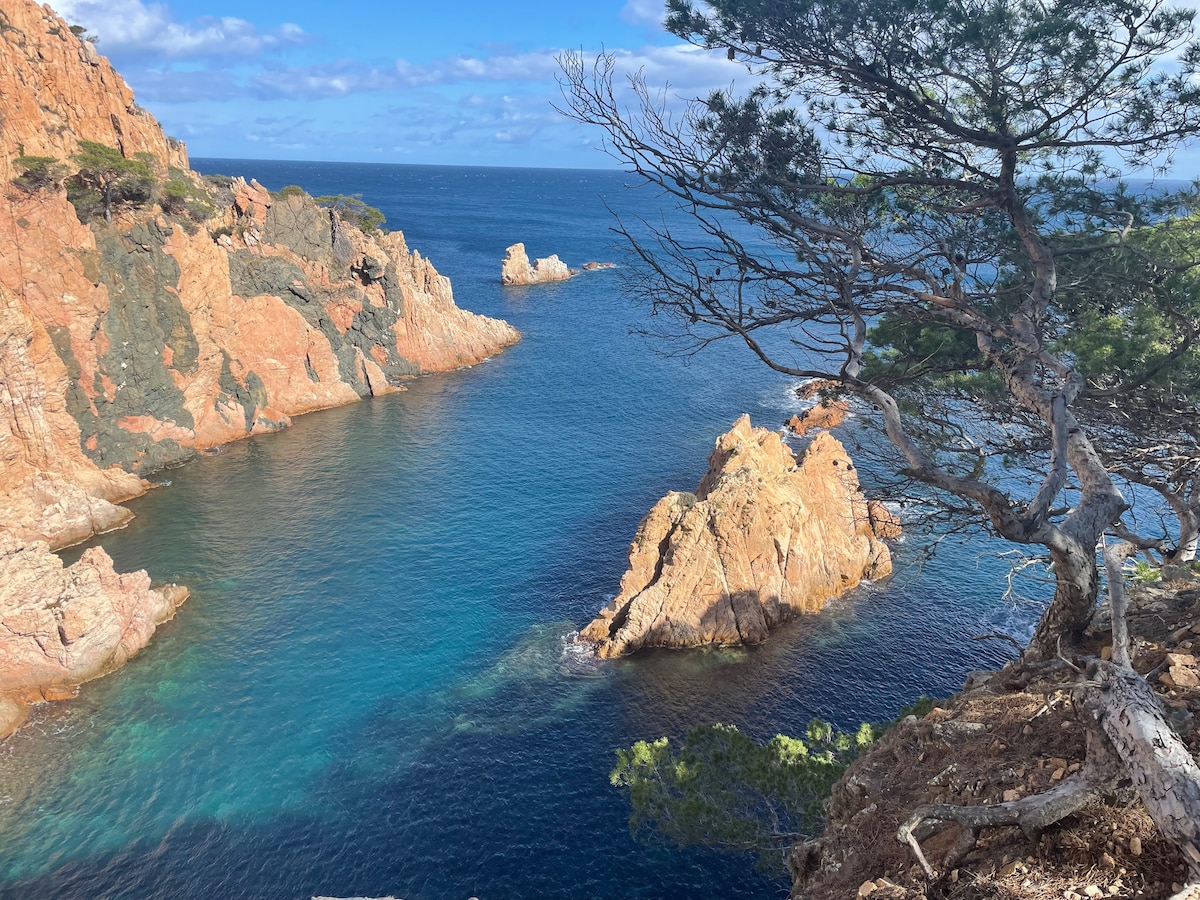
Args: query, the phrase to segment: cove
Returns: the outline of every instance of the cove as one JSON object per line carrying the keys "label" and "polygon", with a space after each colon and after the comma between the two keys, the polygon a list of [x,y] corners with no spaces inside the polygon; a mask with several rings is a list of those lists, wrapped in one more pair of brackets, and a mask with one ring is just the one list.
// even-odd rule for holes
{"label": "cove", "polygon": [[637,521],[667,489],[693,490],[715,437],[744,411],[757,423],[775,427],[799,408],[789,380],[768,372],[730,343],[684,360],[666,357],[663,346],[629,333],[647,325],[647,310],[623,298],[615,271],[592,272],[561,284],[504,290],[497,281],[505,245],[523,240],[533,257],[556,253],[571,264],[620,258],[605,203],[627,215],[670,217],[674,211],[618,173],[196,160],[200,171],[254,176],[272,190],[296,182],[312,193],[360,193],[452,280],[460,306],[508,320],[525,334],[522,343],[472,370],[417,379],[401,394],[306,416],[282,433],[251,439],[156,477],[164,486],[130,505],[137,517],[128,529],[99,539],[118,565],[190,585],[194,595],[144,653],[115,675],[85,686],[78,700],[39,708],[33,723],[0,748],[0,897],[302,897],[315,894],[447,898],[779,896],[787,886],[755,873],[747,859],[639,843],[628,835],[626,802],[607,784],[615,747],[711,721],[731,722],[760,737],[801,729],[816,714],[844,726],[888,717],[918,693],[948,694],[969,670],[999,663],[1005,648],[969,640],[978,633],[1026,628],[1034,613],[1002,605],[994,587],[1005,568],[978,543],[950,546],[921,566],[915,542],[899,545],[896,577],[783,629],[762,646],[735,651],[649,653],[593,668],[563,655],[563,639],[614,592]]}

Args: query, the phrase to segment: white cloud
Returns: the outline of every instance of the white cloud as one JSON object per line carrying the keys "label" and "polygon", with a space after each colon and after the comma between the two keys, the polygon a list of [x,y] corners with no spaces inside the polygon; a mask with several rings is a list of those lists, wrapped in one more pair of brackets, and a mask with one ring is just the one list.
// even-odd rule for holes
{"label": "white cloud", "polygon": [[627,0],[619,15],[624,21],[637,25],[662,26],[666,16],[666,0]]}
{"label": "white cloud", "polygon": [[102,52],[110,56],[117,55],[171,59],[242,56],[249,57],[265,51],[304,43],[309,38],[298,25],[285,23],[269,31],[263,31],[249,21],[233,17],[202,17],[186,23],[174,21],[167,5],[133,0],[56,0],[54,6],[57,12],[72,23],[82,25],[98,37]]}
{"label": "white cloud", "polygon": [[[520,54],[501,54],[483,57],[454,56],[419,66],[399,59],[394,66],[399,84],[414,87],[469,82],[542,82],[551,85],[559,72],[557,60],[564,50],[544,50]],[[652,85],[669,83],[676,89],[707,89],[726,86],[745,69],[728,61],[723,53],[716,53],[680,43],[668,46],[650,46],[635,50],[609,50],[617,61],[619,71],[628,75],[641,70]]]}
{"label": "white cloud", "polygon": [[[544,85],[546,99],[557,97],[558,57],[562,51],[548,50],[535,52],[472,57],[457,55],[418,65],[400,58],[390,67],[371,66],[348,60],[305,66],[265,68],[251,77],[248,91],[259,99],[317,99],[348,96],[352,94],[464,84],[510,84]],[[611,51],[622,75],[642,71],[651,87],[669,83],[675,93],[703,94],[714,88],[726,86],[745,69],[727,61],[723,54],[709,52],[684,44],[663,47],[653,46],[634,51],[626,50]]]}

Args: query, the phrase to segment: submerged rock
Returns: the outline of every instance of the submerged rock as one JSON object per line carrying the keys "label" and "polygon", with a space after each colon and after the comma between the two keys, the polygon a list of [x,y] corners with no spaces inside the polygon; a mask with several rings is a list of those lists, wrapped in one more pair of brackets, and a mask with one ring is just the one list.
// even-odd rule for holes
{"label": "submerged rock", "polygon": [[629,552],[629,567],[622,579],[620,592],[579,635],[581,640],[593,643],[599,657],[617,657],[646,646],[673,647],[761,642],[770,629],[797,613],[813,612],[862,581],[891,573],[891,556],[872,523],[885,521],[862,495],[853,463],[842,445],[826,432],[816,435],[798,462],[776,432],[754,427],[744,415],[716,443],[707,472],[694,494],[673,491],[657,503],[641,522]]}
{"label": "submerged rock", "polygon": [[100,548],[87,549],[77,563],[67,568],[44,541],[25,544],[0,534],[0,737],[6,736],[23,722],[27,703],[73,697],[79,684],[111,672],[145,647],[158,625],[169,619],[188,595],[188,589],[175,585],[154,589],[146,572],[117,573],[109,556]]}
{"label": "submerged rock", "polygon": [[501,265],[501,282],[505,285],[527,285],[546,282],[566,281],[574,274],[557,255],[538,259],[531,265],[523,243],[517,243],[507,248],[504,260]]}

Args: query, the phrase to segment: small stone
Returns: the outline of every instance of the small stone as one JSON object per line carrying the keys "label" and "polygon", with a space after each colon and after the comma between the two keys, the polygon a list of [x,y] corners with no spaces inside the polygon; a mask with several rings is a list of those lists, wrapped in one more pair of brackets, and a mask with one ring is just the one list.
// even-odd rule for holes
{"label": "small stone", "polygon": [[1200,686],[1200,677],[1194,669],[1183,665],[1172,665],[1169,671],[1170,677],[1174,687],[1179,688],[1191,688]]}
{"label": "small stone", "polygon": [[950,879],[951,883],[957,883],[960,877],[960,869],[954,869],[950,874]]}
{"label": "small stone", "polygon": [[1111,660],[1112,656],[1112,647],[1107,645],[1102,647],[1100,651],[1100,658],[1106,661]]}
{"label": "small stone", "polygon": [[1054,782],[1060,781],[1066,774],[1066,768],[1060,768],[1055,770],[1051,777],[1051,781]]}
{"label": "small stone", "polygon": [[1101,861],[1104,866],[1109,869],[1116,869],[1116,862],[1113,856],[1110,853],[1106,852],[1102,854]]}
{"label": "small stone", "polygon": [[1067,770],[1069,774],[1073,774],[1077,772],[1082,768],[1081,763],[1076,762],[1070,765]]}
{"label": "small stone", "polygon": [[1129,847],[1130,853],[1134,856],[1141,856],[1143,851],[1142,843],[1139,837],[1135,836],[1129,839]]}
{"label": "small stone", "polygon": [[1022,730],[1022,734],[1026,736],[1031,735],[1035,732],[1031,725],[1026,724]]}
{"label": "small stone", "polygon": [[876,886],[874,881],[868,880],[863,883],[859,888],[857,894],[857,898],[863,898],[868,896],[876,890]]}
{"label": "small stone", "polygon": [[1003,802],[1013,802],[1020,799],[1021,794],[1018,790],[1010,789],[1003,792]]}
{"label": "small stone", "polygon": [[1096,885],[1089,885],[1084,888],[1084,894],[1088,897],[1093,899],[1103,897],[1104,893],[1103,889]]}

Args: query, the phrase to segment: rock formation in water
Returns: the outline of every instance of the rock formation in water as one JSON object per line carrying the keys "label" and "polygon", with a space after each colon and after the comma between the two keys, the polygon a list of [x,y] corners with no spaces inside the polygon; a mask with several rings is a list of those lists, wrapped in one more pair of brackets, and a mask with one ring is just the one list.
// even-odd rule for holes
{"label": "rock formation in water", "polygon": [[807,435],[810,431],[827,430],[841,424],[850,412],[848,402],[837,400],[819,402],[814,406],[798,414],[793,415],[787,423],[787,428],[793,433],[800,436]]}
{"label": "rock formation in water", "polygon": [[531,266],[523,243],[517,243],[507,248],[504,260],[501,265],[501,280],[503,285],[527,285],[546,282],[566,281],[574,274],[556,255],[538,259]]}
{"label": "rock formation in water", "polygon": [[[407,377],[475,364],[520,339],[508,324],[458,309],[449,283],[396,232],[369,234],[299,191],[276,195],[240,179],[205,179],[189,169],[185,145],[166,136],[105,59],[53,12],[28,0],[6,0],[0,8],[0,324],[0,536],[13,559],[53,568],[48,552],[125,524],[132,514],[115,504],[146,491],[145,475],[212,446],[286,426],[295,415],[398,390]],[[31,665],[27,695],[42,672],[51,694],[122,661],[142,645],[173,600],[150,591],[145,576],[116,576],[101,551],[90,551],[71,583],[93,571],[107,601],[83,604],[98,617],[84,632],[67,625],[61,648],[35,640],[63,668],[45,667],[23,642],[24,624],[0,631],[0,671]],[[80,141],[93,141],[146,166],[145,196],[127,195],[107,222],[65,189],[77,175]],[[15,562],[0,586],[21,609],[56,609],[63,595],[56,580],[16,576]],[[114,631],[121,640],[110,647],[98,636]],[[0,605],[0,621],[10,626],[7,608]]]}
{"label": "rock formation in water", "polygon": [[814,401],[814,406],[792,417],[785,425],[792,433],[803,436],[812,431],[827,430],[841,424],[850,413],[849,403],[840,397],[840,386],[834,382],[822,379],[812,379],[797,387],[795,393],[800,399]]}
{"label": "rock formation in water", "polygon": [[6,736],[24,720],[26,703],[74,697],[77,686],[117,668],[145,646],[158,625],[169,619],[187,596],[187,589],[172,585],[154,590],[146,572],[116,574],[111,559],[101,548],[91,548],[73,565],[66,568],[45,542],[22,543],[0,533],[0,737]]}
{"label": "rock formation in water", "polygon": [[618,595],[579,635],[602,657],[618,657],[646,646],[671,647],[760,642],[770,629],[796,613],[817,611],[830,599],[856,587],[862,580],[883,577],[891,572],[891,554],[874,528],[870,505],[861,493],[854,466],[841,444],[827,433],[817,434],[798,461],[776,432],[753,427],[745,415],[717,443],[696,494],[672,492],[657,503],[639,525]]}

